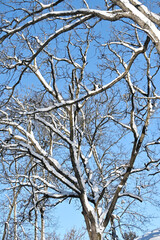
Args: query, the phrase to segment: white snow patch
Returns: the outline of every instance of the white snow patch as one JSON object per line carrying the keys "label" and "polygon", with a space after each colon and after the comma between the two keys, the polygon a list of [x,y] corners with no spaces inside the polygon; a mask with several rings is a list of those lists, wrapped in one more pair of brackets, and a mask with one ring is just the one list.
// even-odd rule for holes
{"label": "white snow patch", "polygon": [[158,230],[154,230],[152,231],[147,233],[141,237],[136,238],[135,240],[160,240],[160,229],[156,229]]}

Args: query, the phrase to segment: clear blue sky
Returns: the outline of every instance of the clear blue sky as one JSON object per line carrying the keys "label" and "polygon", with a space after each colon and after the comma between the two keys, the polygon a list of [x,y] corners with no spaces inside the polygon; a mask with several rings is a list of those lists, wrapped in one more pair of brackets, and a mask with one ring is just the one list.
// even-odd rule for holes
{"label": "clear blue sky", "polygon": [[[57,224],[58,228],[56,229],[55,229],[57,233],[61,234],[61,236],[62,236],[72,228],[74,227],[78,229],[79,229],[84,226],[85,226],[83,217],[81,213],[81,211],[75,203],[73,203],[69,204],[64,202],[60,204],[55,208],[55,213],[53,210],[53,213],[57,219]],[[160,227],[160,217],[156,219],[152,219],[148,226],[148,231],[150,231],[152,230]],[[151,215],[155,215],[153,216],[159,215],[158,208],[148,204],[146,204],[146,208],[145,210],[151,213]],[[96,61],[91,55],[90,59],[92,62],[91,66],[92,66],[93,69],[95,66]],[[94,4],[98,2],[95,0],[93,1],[88,1],[89,3],[89,5],[94,3]],[[101,29],[104,34],[108,33],[107,32],[107,29]],[[100,22],[99,26],[103,27],[103,26]],[[144,209],[142,208],[142,212],[140,213],[143,213]],[[86,240],[87,240],[88,236],[86,236]],[[141,233],[136,233],[139,234]]]}

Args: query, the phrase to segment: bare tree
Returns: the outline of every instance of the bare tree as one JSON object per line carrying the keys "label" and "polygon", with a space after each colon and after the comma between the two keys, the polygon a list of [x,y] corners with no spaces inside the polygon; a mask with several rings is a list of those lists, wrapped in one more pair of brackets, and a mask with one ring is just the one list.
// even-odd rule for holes
{"label": "bare tree", "polygon": [[[1,106],[0,115],[1,135],[0,139],[1,155],[11,163],[16,159],[18,165],[33,158],[30,169],[22,174],[18,172],[16,178],[16,188],[22,186],[32,190],[30,199],[35,199],[34,195],[38,196],[34,207],[39,206],[48,199],[55,199],[58,203],[67,199],[78,199],[81,206],[87,229],[90,239],[103,239],[104,233],[116,237],[116,227],[120,226],[121,219],[133,202],[142,202],[145,187],[141,177],[144,172],[155,173],[155,165],[159,164],[159,156],[156,160],[152,156],[151,148],[159,144],[159,132],[152,130],[157,128],[157,118],[159,111],[159,102],[160,97],[158,81],[160,45],[160,16],[148,8],[150,7],[136,0],[125,0],[99,1],[99,6],[89,1],[65,1],[61,0],[53,1],[19,1],[14,2],[10,1],[0,1],[2,6],[1,21],[1,50],[0,64],[1,82],[0,90],[1,96]],[[31,174],[33,167],[38,167],[51,177],[45,178],[42,171]],[[128,199],[126,206],[124,199]],[[41,131],[42,137],[38,137]],[[123,200],[123,205],[119,204]]]}
{"label": "bare tree", "polygon": [[84,233],[86,233],[81,230],[77,230],[75,228],[71,229],[68,233],[65,234],[63,240],[77,240],[75,239],[80,240],[81,240],[85,239],[84,234]]}
{"label": "bare tree", "polygon": [[133,232],[128,232],[130,233],[125,233],[124,236],[124,240],[133,240],[137,237],[135,233]]}

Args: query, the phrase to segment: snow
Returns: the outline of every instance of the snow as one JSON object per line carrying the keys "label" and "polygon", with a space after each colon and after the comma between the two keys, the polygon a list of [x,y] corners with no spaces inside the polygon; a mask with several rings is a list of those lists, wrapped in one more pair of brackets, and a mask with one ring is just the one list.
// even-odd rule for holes
{"label": "snow", "polygon": [[147,233],[141,237],[136,238],[135,240],[160,240],[160,229],[156,229],[158,230],[154,230],[152,231]]}

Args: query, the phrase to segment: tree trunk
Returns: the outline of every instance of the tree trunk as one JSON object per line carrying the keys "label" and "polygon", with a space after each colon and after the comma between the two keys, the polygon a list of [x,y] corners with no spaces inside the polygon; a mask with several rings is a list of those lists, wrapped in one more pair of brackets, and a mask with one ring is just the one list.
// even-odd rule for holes
{"label": "tree trunk", "polygon": [[85,219],[86,227],[87,225],[87,230],[90,240],[102,240],[103,238],[103,233],[101,233],[97,230],[99,230],[95,221],[94,220],[94,219],[89,218],[86,213],[83,212],[83,215]]}
{"label": "tree trunk", "polygon": [[90,240],[102,240],[103,238],[101,234],[100,233],[92,232],[92,230],[89,234],[89,236]]}
{"label": "tree trunk", "polygon": [[38,213],[36,208],[35,210],[35,220],[34,233],[34,239],[37,240],[38,240]]}
{"label": "tree trunk", "polygon": [[44,232],[45,228],[44,215],[44,208],[43,206],[40,210],[41,216],[41,240],[45,240],[45,230]]}
{"label": "tree trunk", "polygon": [[115,217],[111,216],[111,226],[112,236],[112,240],[117,240],[117,236],[114,222],[114,218]]}
{"label": "tree trunk", "polygon": [[[14,211],[14,240],[17,240],[17,203],[15,200]],[[16,195],[15,189],[14,190],[14,199]]]}
{"label": "tree trunk", "polygon": [[[17,201],[15,200],[14,207],[14,240],[15,240],[19,239],[17,237]],[[15,189],[14,187],[13,193],[14,199],[15,199],[16,199],[16,195],[17,183],[17,179],[16,177]],[[15,161],[15,168],[17,174],[17,161]]]}

